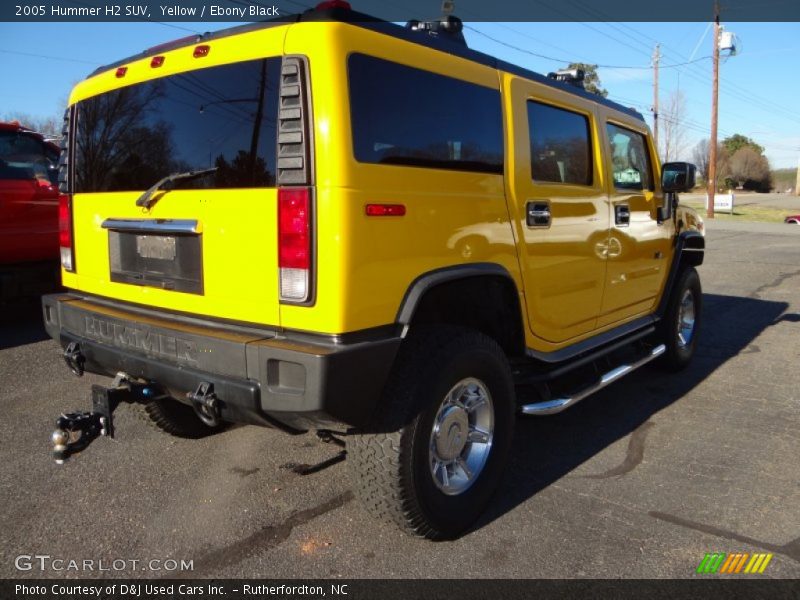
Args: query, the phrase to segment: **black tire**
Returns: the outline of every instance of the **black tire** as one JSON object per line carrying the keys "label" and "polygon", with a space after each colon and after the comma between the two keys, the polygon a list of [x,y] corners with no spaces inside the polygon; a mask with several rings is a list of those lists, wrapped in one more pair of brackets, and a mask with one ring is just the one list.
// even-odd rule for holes
{"label": "black tire", "polygon": [[214,427],[207,425],[199,418],[191,407],[168,396],[164,396],[137,404],[140,414],[151,424],[157,428],[176,437],[192,439],[198,439],[211,435],[220,431],[224,428],[224,424]]}
{"label": "black tire", "polygon": [[[367,430],[353,433],[347,437],[348,463],[356,494],[367,509],[377,518],[393,522],[409,533],[432,539],[451,539],[466,530],[482,513],[499,485],[511,447],[515,415],[514,387],[508,362],[501,348],[490,338],[478,332],[458,327],[435,327],[412,333],[404,342],[384,392],[378,415]],[[479,442],[470,436],[483,434],[474,431],[472,418],[488,419],[490,413],[492,417],[492,436],[489,442]],[[444,447],[446,451],[462,453],[441,462],[434,450]],[[460,465],[477,465],[471,479]],[[462,404],[448,403],[444,398],[452,396],[467,400]],[[462,410],[468,422],[459,421]],[[458,416],[452,422],[442,415]],[[460,485],[467,485],[463,490],[453,491]],[[445,485],[454,486],[445,494]],[[479,456],[476,463],[469,462]],[[480,399],[488,396],[489,402]]]}
{"label": "black tire", "polygon": [[[690,362],[695,352],[701,323],[702,293],[700,280],[696,270],[692,267],[687,267],[681,271],[672,292],[666,314],[659,328],[659,340],[666,345],[666,350],[660,362],[661,366],[671,371],[678,371],[686,367]],[[693,316],[690,336],[686,334],[686,321],[681,319],[687,309],[691,310]],[[685,307],[682,313],[682,303]]]}

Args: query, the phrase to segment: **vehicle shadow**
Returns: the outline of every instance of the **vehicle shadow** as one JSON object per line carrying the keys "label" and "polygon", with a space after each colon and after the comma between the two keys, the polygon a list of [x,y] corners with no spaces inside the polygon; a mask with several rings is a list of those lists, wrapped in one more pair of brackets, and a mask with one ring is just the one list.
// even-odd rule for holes
{"label": "vehicle shadow", "polygon": [[41,300],[39,296],[7,302],[0,303],[0,350],[11,348],[48,339],[43,322]]}
{"label": "vehicle shadow", "polygon": [[732,357],[744,352],[758,352],[758,347],[752,344],[762,331],[781,321],[797,322],[796,315],[784,315],[789,304],[751,298],[704,294],[700,340],[695,358],[686,370],[674,375],[649,365],[560,414],[549,417],[521,417],[517,419],[512,455],[503,484],[486,512],[473,529],[479,529],[495,520],[569,473],[613,443],[632,434],[627,456],[621,465],[605,473],[588,477],[602,478],[622,475],[636,467],[643,457],[645,437],[649,419],[664,408],[678,401]]}

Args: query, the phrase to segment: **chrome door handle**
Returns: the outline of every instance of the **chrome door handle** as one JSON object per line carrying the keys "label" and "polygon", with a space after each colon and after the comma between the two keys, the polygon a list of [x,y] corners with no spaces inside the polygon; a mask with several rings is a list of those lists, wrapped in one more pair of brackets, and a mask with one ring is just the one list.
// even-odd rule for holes
{"label": "chrome door handle", "polygon": [[526,223],[528,227],[548,227],[551,223],[551,214],[549,201],[529,201],[526,205]]}
{"label": "chrome door handle", "polygon": [[615,205],[614,209],[615,213],[615,224],[619,226],[628,226],[630,222],[630,209],[628,205],[621,204],[619,205]]}

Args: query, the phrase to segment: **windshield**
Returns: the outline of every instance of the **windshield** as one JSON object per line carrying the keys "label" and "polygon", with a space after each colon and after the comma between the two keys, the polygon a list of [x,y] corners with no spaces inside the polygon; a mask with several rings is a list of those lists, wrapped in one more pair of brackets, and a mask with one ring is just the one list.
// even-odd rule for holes
{"label": "windshield", "polygon": [[75,176],[74,192],[144,191],[159,180],[171,174],[217,167],[216,171],[206,177],[176,182],[176,188],[220,188],[271,187],[275,186],[276,117],[277,113],[280,58],[270,58],[237,63],[181,73],[111,91],[80,102],[77,109]]}
{"label": "windshield", "polygon": [[0,180],[31,180],[35,179],[47,184],[57,183],[57,172],[55,168],[58,161],[58,152],[46,144],[37,136],[28,133],[16,131],[0,131]]}

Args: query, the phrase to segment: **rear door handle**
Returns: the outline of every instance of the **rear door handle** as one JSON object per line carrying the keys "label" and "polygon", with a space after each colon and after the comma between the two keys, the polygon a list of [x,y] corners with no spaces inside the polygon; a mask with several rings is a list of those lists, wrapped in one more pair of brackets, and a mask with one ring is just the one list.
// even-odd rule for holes
{"label": "rear door handle", "polygon": [[551,223],[551,214],[549,201],[529,201],[526,205],[526,223],[528,227],[549,227]]}
{"label": "rear door handle", "polygon": [[628,205],[624,204],[619,204],[614,206],[615,216],[615,224],[619,226],[628,226],[630,222],[630,209]]}

